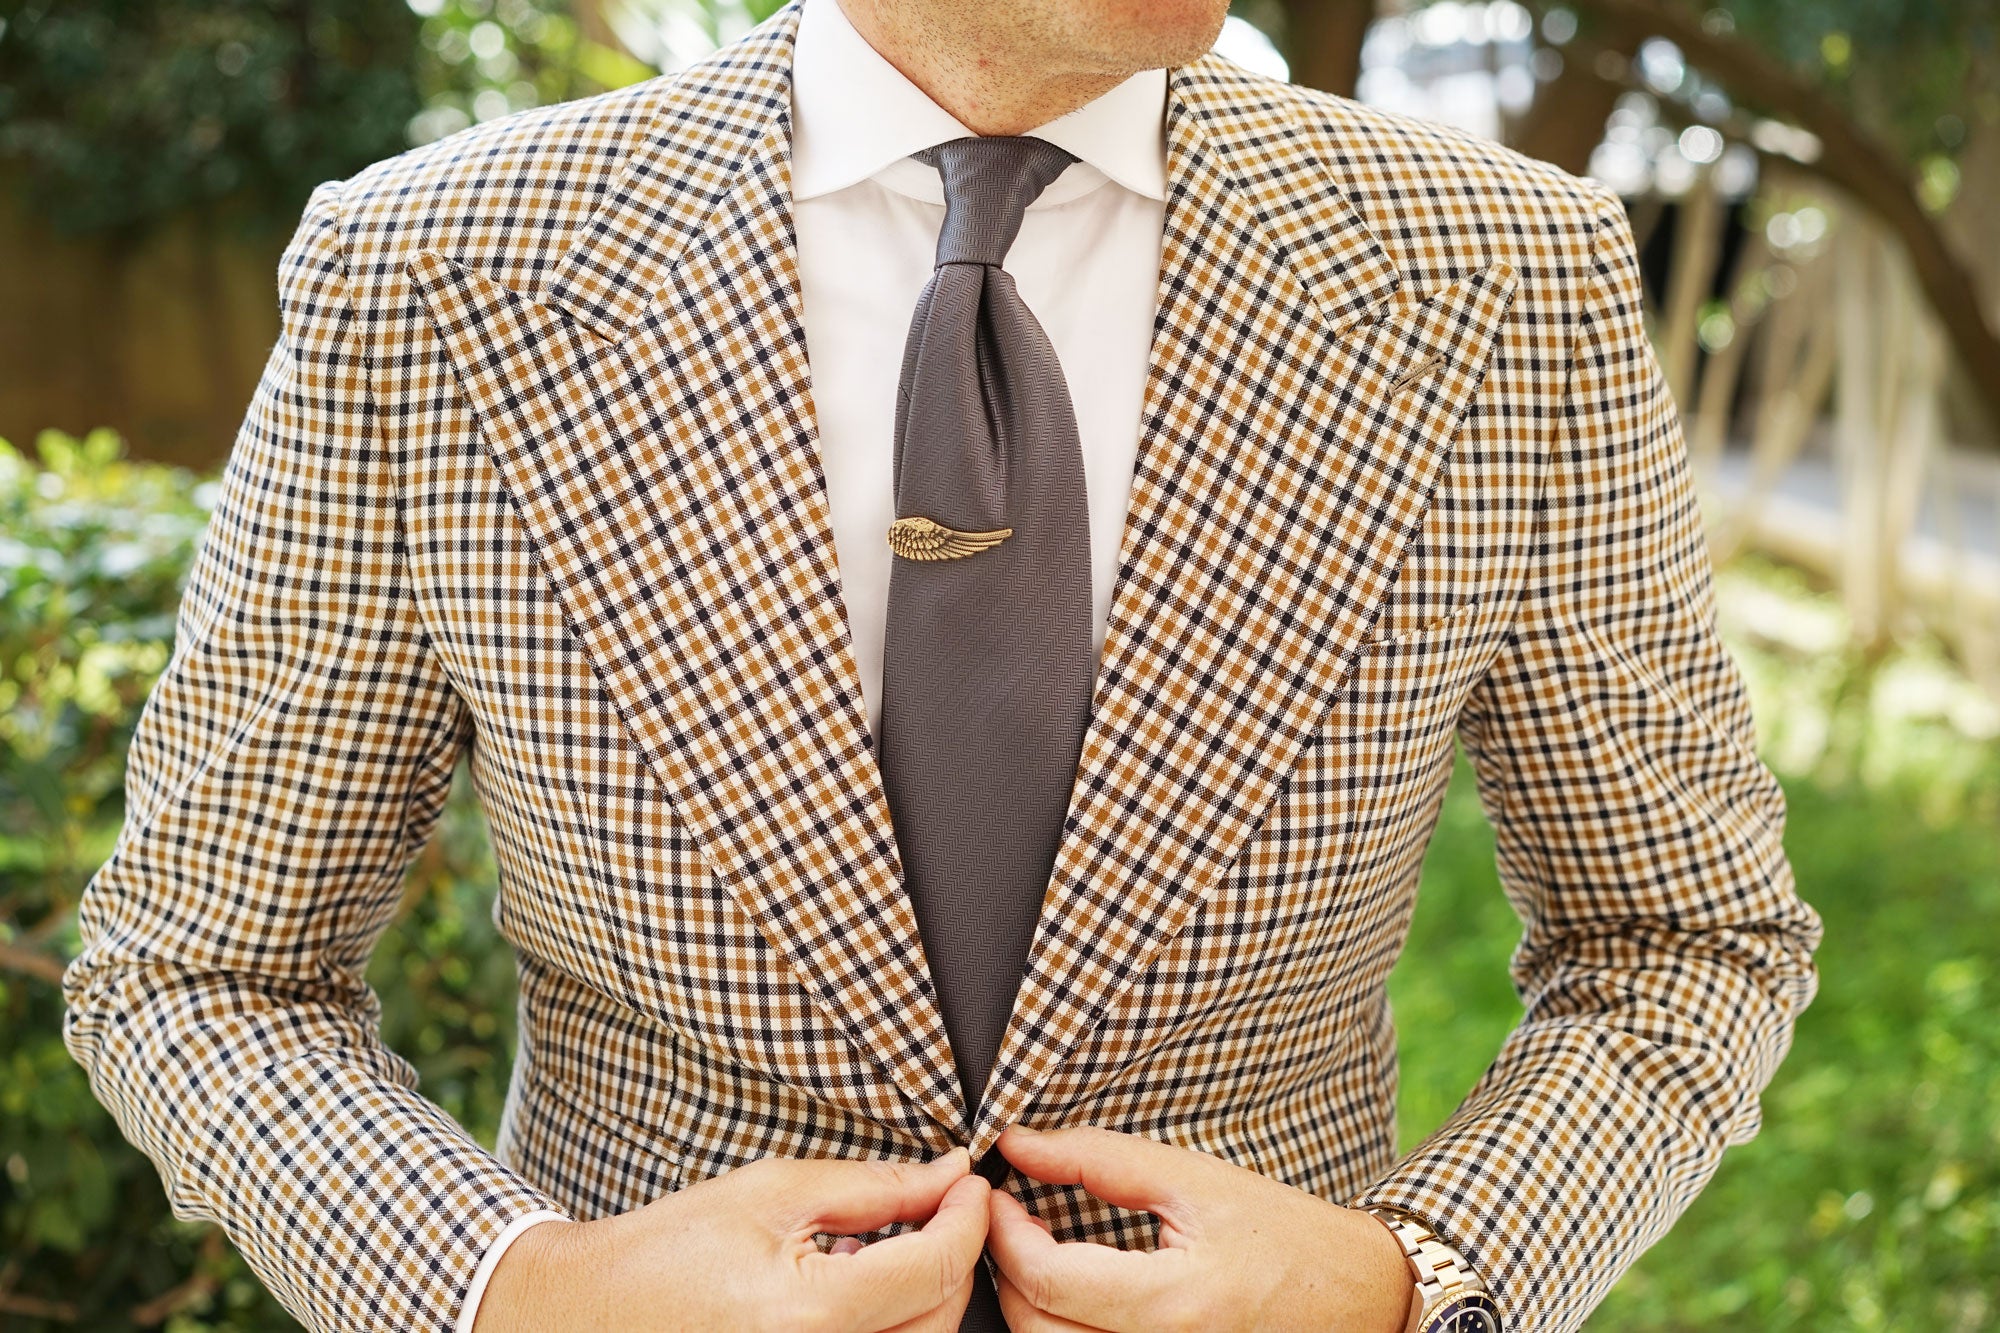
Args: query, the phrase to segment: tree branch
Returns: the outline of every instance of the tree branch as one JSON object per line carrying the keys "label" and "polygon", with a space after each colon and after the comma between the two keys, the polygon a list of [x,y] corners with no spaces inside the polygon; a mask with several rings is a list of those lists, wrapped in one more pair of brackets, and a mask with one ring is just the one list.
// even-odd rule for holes
{"label": "tree branch", "polygon": [[1910,169],[1876,141],[1842,108],[1747,41],[1707,32],[1698,21],[1677,8],[1634,0],[1579,0],[1582,7],[1673,42],[1693,65],[1728,89],[1731,99],[1776,113],[1816,136],[1822,148],[1818,160],[1797,165],[1835,184],[1881,221],[1904,247],[1920,287],[1969,376],[1972,387],[1987,409],[1990,425],[2000,433],[2000,336],[1986,320],[1975,273],[1957,257],[1940,227],[1921,205]]}
{"label": "tree branch", "polygon": [[52,956],[5,943],[0,943],[0,968],[36,977],[54,984],[60,984],[64,969],[62,961]]}

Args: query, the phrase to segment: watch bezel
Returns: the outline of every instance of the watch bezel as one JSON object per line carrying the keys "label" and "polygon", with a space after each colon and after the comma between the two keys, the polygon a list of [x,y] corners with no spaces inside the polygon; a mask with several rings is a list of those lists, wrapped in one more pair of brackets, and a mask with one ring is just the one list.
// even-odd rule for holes
{"label": "watch bezel", "polygon": [[1497,1305],[1485,1291],[1456,1291],[1441,1298],[1424,1310],[1416,1326],[1418,1333],[1474,1333],[1470,1330],[1454,1327],[1453,1321],[1463,1314],[1475,1310],[1481,1314],[1494,1333],[1504,1333]]}

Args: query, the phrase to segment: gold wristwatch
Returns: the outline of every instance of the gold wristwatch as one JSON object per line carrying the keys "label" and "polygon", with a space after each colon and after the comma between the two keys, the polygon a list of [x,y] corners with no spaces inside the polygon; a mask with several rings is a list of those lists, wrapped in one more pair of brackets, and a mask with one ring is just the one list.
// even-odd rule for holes
{"label": "gold wristwatch", "polygon": [[1497,1308],[1480,1278],[1454,1249],[1442,1242],[1422,1219],[1394,1205],[1377,1203],[1360,1206],[1383,1222],[1402,1247],[1417,1289],[1404,1333],[1500,1333],[1502,1326]]}

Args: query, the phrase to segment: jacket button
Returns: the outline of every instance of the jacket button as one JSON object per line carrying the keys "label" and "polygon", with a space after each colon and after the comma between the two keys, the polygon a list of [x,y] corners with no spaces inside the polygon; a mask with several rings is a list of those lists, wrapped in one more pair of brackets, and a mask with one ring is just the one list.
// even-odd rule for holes
{"label": "jacket button", "polygon": [[980,1158],[973,1168],[976,1173],[983,1176],[994,1188],[998,1189],[1012,1166],[997,1147],[992,1147]]}

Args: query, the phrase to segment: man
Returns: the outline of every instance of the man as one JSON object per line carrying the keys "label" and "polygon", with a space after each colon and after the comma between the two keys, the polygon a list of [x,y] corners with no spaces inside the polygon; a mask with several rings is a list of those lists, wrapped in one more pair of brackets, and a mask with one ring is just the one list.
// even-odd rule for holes
{"label": "man", "polygon": [[[158,1163],[178,1215],[216,1219],[286,1306],[315,1329],[1011,1328],[1573,1329],[1759,1123],[1759,1099],[1814,988],[1819,919],[1796,894],[1780,847],[1783,807],[1713,620],[1710,575],[1675,412],[1644,338],[1631,235],[1612,193],[1468,136],[1247,72],[1211,52],[1223,0],[960,5],[948,0],[794,0],[743,38],[670,77],[489,123],[319,187],[280,266],[283,329],[237,442],[164,673],[132,745],[126,830],[85,896],[65,1035],[121,1126]],[[501,870],[495,920],[520,953],[522,1039],[499,1142],[490,1155],[417,1091],[414,1070],[382,1045],[364,967],[467,750]],[[1397,1159],[1394,1036],[1383,983],[1401,948],[1457,737],[1472,757],[1524,936],[1511,965],[1527,1014],[1447,1124]]]}

